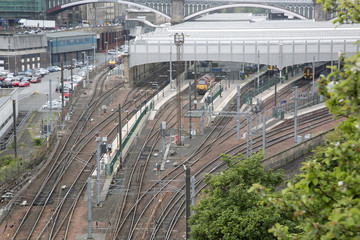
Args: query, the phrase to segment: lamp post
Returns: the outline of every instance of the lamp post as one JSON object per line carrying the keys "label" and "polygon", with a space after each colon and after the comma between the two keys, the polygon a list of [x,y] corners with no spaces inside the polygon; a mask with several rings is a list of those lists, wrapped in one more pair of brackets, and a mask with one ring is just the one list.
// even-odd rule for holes
{"label": "lamp post", "polygon": [[84,51],[82,52],[84,56],[84,62],[86,59],[86,64],[87,68],[85,69],[87,69],[86,78],[86,84],[83,84],[83,88],[86,88],[86,86],[89,82],[89,69],[88,65],[89,59],[87,55],[86,57],[86,53]]}
{"label": "lamp post", "polygon": [[108,47],[108,43],[109,42],[105,41],[106,46],[105,53],[105,67],[107,63],[107,55]]}
{"label": "lamp post", "polygon": [[11,46],[9,42],[8,47],[8,70],[10,73],[10,46]]}
{"label": "lamp post", "polygon": [[180,62],[181,58],[180,53],[180,48],[184,43],[184,34],[182,33],[175,33],[174,38],[174,42],[177,48],[177,100],[178,104],[177,119],[177,124],[178,138],[177,145],[181,146],[182,145],[181,138],[181,118],[182,114],[181,93],[180,74]]}
{"label": "lamp post", "polygon": [[44,12],[42,13],[43,23],[43,27],[42,25],[43,29],[45,29],[45,23],[44,25],[45,16],[46,16]]}
{"label": "lamp post", "polygon": [[94,44],[93,48],[94,52],[93,56],[94,60],[93,58],[94,69],[95,68],[96,58],[96,47]]}
{"label": "lamp post", "polygon": [[50,40],[49,43],[49,47],[50,61],[50,66],[53,66],[52,53],[52,44],[53,40]]}
{"label": "lamp post", "polygon": [[190,209],[191,202],[190,200],[191,196],[190,189],[191,180],[190,171],[190,167],[185,165],[183,165],[185,172],[185,203],[186,221],[186,239],[189,239],[190,226],[188,222],[191,214]]}

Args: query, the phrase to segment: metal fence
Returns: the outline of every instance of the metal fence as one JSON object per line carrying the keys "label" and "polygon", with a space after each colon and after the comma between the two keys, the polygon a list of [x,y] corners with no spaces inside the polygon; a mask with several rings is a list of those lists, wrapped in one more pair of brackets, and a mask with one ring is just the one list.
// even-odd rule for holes
{"label": "metal fence", "polygon": [[29,160],[25,159],[16,159],[18,160],[14,161],[8,165],[7,166],[3,166],[0,170],[0,185],[4,184],[6,182],[11,179],[12,179],[20,174],[20,173],[29,168]]}

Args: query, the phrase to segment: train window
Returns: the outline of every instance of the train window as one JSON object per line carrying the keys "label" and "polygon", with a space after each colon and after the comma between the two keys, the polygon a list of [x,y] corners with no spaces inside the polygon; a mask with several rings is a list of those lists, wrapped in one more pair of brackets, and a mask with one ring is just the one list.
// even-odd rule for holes
{"label": "train window", "polygon": [[203,80],[199,80],[198,83],[200,85],[205,85],[207,83]]}

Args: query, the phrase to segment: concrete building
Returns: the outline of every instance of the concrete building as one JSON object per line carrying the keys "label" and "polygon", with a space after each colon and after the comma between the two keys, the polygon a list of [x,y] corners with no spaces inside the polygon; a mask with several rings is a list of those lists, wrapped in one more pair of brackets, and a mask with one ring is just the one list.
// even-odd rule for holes
{"label": "concrete building", "polygon": [[45,5],[45,1],[41,0],[0,0],[0,28],[7,28],[14,25],[20,18],[37,19],[46,19],[45,11],[46,9]]}
{"label": "concrete building", "polygon": [[83,32],[92,33],[96,34],[97,50],[98,51],[103,52],[107,49],[111,49],[115,48],[117,42],[118,46],[119,46],[123,44],[125,39],[129,40],[130,39],[125,37],[128,35],[127,31],[124,31],[122,25],[117,25],[119,26],[110,26],[92,27],[77,29],[70,30],[67,32]]}
{"label": "concrete building", "polygon": [[28,69],[31,69],[48,66],[48,59],[46,49],[47,45],[46,36],[43,34],[2,34],[0,37],[0,70],[6,69],[13,73],[22,72]]}
{"label": "concrete building", "polygon": [[62,60],[66,66],[67,65],[71,64],[72,59],[85,62],[83,52],[85,52],[87,56],[93,56],[97,46],[96,34],[92,33],[73,31],[65,31],[67,32],[47,33],[48,51],[51,65],[55,65],[60,66]]}
{"label": "concrete building", "polygon": [[1,111],[0,118],[0,140],[2,140],[6,132],[12,127],[13,123],[13,100],[17,101],[16,102],[16,116],[18,116],[18,90],[16,89],[4,89],[0,88],[0,113]]}

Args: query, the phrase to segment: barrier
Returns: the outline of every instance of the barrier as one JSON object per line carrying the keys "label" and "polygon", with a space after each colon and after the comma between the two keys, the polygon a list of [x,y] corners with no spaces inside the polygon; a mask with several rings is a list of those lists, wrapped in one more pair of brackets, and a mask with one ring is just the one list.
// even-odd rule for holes
{"label": "barrier", "polygon": [[[127,144],[128,144],[129,140],[143,118],[146,114],[148,110],[148,106],[146,106],[133,126],[130,130],[123,142],[121,144],[123,150]],[[106,170],[106,175],[111,175],[113,172],[115,163],[120,156],[120,149],[118,149],[113,157],[111,162],[109,167],[106,167],[107,171]]]}

